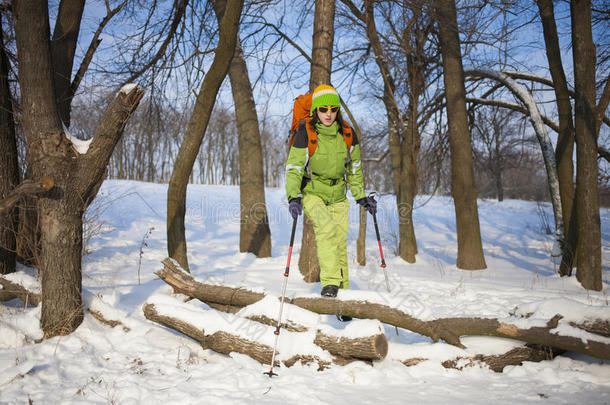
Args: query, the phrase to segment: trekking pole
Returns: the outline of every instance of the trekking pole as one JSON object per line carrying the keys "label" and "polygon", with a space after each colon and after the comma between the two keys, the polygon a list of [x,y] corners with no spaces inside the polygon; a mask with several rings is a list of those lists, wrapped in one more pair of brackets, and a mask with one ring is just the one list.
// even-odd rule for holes
{"label": "trekking pole", "polygon": [[[374,225],[379,248],[381,260],[381,267],[385,270],[383,271],[384,275],[387,289],[388,292],[390,292],[390,287],[386,268],[387,266],[385,262],[381,243],[379,230],[376,215],[376,213],[372,213],[373,218],[374,222]],[[369,194],[369,197],[373,197],[377,193],[373,192]]]}
{"label": "trekking pole", "polygon": [[294,220],[292,228],[287,262],[284,274],[284,280],[282,290],[282,294],[280,306],[276,328],[274,332],[275,338],[271,362],[270,371],[262,373],[267,375],[271,378],[272,376],[276,376],[279,374],[274,373],[273,370],[276,351],[278,340],[280,333],[280,328],[282,315],[286,289],[289,272],[291,258],[295,234],[296,227],[297,223],[297,216]]}
{"label": "trekking pole", "polygon": [[[374,212],[372,215],[373,217],[375,230],[379,248],[381,260],[381,266],[383,270],[387,291],[390,292],[390,288],[389,281],[386,268],[387,266],[384,259],[379,230],[376,215]],[[399,340],[399,333],[398,328],[399,327],[395,326],[396,335],[397,339],[397,343]],[[373,197],[377,193],[373,192],[369,194],[369,197]]]}

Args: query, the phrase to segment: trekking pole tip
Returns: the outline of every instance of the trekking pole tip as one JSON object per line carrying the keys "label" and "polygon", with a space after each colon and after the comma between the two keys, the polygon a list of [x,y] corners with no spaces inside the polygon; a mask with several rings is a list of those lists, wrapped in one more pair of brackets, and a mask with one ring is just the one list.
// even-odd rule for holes
{"label": "trekking pole tip", "polygon": [[270,379],[271,378],[274,376],[278,376],[279,375],[275,373],[274,374],[273,369],[271,369],[267,372],[263,372],[263,374],[268,375]]}

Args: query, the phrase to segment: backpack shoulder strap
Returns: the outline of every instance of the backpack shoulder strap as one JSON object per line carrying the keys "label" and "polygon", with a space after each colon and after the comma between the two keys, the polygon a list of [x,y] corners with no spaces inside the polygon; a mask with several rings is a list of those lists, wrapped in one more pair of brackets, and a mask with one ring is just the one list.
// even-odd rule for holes
{"label": "backpack shoulder strap", "polygon": [[308,118],[303,121],[305,121],[305,125],[308,137],[308,153],[310,157],[313,155],[317,147],[318,143],[318,139],[317,132],[313,129],[309,118]]}
{"label": "backpack shoulder strap", "polygon": [[345,122],[342,128],[342,134],[348,150],[348,154],[351,150],[351,149],[353,142],[353,133],[351,127],[346,123]]}

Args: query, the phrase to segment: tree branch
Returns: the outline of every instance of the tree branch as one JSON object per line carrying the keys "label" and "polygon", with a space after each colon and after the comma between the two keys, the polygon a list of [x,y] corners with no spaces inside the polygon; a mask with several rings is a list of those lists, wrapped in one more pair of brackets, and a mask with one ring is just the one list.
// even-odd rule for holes
{"label": "tree branch", "polygon": [[[605,86],[597,108],[598,119],[610,127],[610,118],[604,114],[610,100],[610,92],[608,80],[607,78],[606,81]],[[511,77],[517,79],[521,79],[540,83],[554,88],[554,82],[550,79],[529,73],[510,71],[503,71],[502,73],[506,74]],[[569,89],[568,90],[570,97],[575,98],[575,94],[573,90]]]}
{"label": "tree branch", "polygon": [[[476,104],[485,105],[496,106],[506,108],[523,114],[529,116],[528,110],[521,105],[500,100],[496,100],[483,98],[467,97],[466,101]],[[548,117],[542,114],[540,114],[543,121],[546,125],[556,132],[560,131],[559,130],[559,125]]]}
{"label": "tree branch", "polygon": [[107,14],[101,22],[93,36],[87,51],[71,84],[71,93],[73,98],[92,60],[94,55],[102,40],[99,38],[103,30],[107,24],[123,7],[128,2],[125,0],[112,10],[107,7]]}
{"label": "tree branch", "polygon": [[138,78],[159,60],[164,55],[167,48],[170,42],[177,30],[177,28],[185,13],[186,7],[188,3],[188,0],[176,0],[178,3],[168,34],[158,51],[150,61],[140,69],[132,74],[123,84],[135,82],[134,81]]}
{"label": "tree branch", "polygon": [[35,182],[31,180],[25,180],[8,194],[4,199],[0,200],[0,215],[7,215],[9,212],[20,199],[26,196],[30,196],[43,193],[51,189],[54,185],[53,179],[45,176],[41,181]]}
{"label": "tree branch", "polygon": [[94,135],[89,148],[86,154],[80,156],[80,161],[81,191],[84,201],[87,201],[89,197],[94,191],[94,187],[100,183],[114,149],[122,134],[129,118],[140,102],[144,94],[144,90],[137,85],[127,85],[120,89],[115,97],[110,103],[96,128]]}

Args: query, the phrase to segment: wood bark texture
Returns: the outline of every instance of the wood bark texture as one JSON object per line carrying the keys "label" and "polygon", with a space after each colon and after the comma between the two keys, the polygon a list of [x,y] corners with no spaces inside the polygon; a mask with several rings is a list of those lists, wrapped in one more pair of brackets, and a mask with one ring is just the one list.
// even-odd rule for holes
{"label": "wood bark texture", "polygon": [[[416,192],[416,160],[419,147],[419,134],[416,127],[417,119],[412,124],[413,113],[409,117],[409,123],[404,122],[395,94],[395,84],[388,65],[387,60],[375,23],[374,1],[366,0],[364,6],[364,14],[350,1],[344,1],[355,16],[365,24],[367,37],[375,54],[375,59],[384,81],[384,91],[382,99],[386,108],[388,127],[389,150],[391,158],[394,190],[399,218],[399,256],[409,263],[416,263],[417,246],[412,217],[413,203]],[[417,116],[417,102],[418,94],[411,94],[410,103],[411,108],[415,99],[415,107],[410,110]],[[411,62],[408,74],[411,81],[417,68]]]}
{"label": "wood bark texture", "polygon": [[74,94],[72,91],[71,82],[73,63],[85,4],[85,0],[62,0],[59,4],[59,9],[51,43],[51,53],[53,64],[56,100],[62,122],[68,129],[70,126],[70,119],[71,105]]}
{"label": "wood bark texture", "polygon": [[446,368],[452,368],[461,370],[467,367],[472,367],[477,364],[484,363],[492,370],[498,373],[502,372],[505,367],[521,365],[526,361],[533,362],[539,362],[552,359],[563,352],[552,349],[544,346],[536,345],[528,345],[515,348],[501,355],[481,355],[481,354],[466,358],[462,357],[445,361],[441,364]]}

